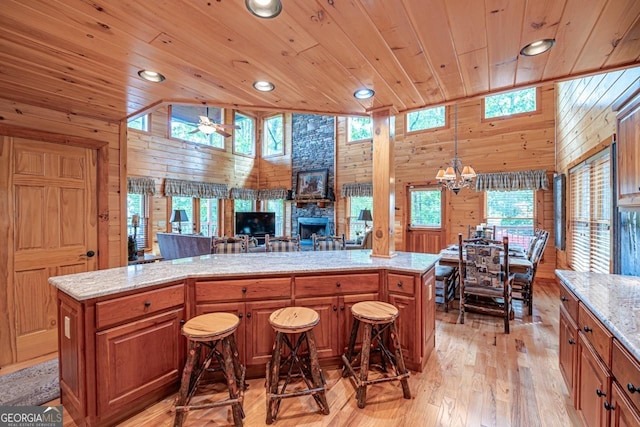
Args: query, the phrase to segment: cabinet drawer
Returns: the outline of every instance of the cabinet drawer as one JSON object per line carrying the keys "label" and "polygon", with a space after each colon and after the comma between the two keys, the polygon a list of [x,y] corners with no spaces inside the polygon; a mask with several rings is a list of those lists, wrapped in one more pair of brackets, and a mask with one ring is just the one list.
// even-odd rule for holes
{"label": "cabinet drawer", "polygon": [[614,340],[612,355],[612,371],[614,376],[628,398],[640,410],[640,363],[630,354],[623,347],[617,340]]}
{"label": "cabinet drawer", "polygon": [[611,359],[612,337],[611,333],[603,326],[583,304],[579,304],[579,319],[578,328],[584,335],[587,340],[594,348],[602,360],[609,369],[611,368]]}
{"label": "cabinet drawer", "polygon": [[184,304],[185,297],[183,283],[165,288],[136,294],[96,303],[96,328],[100,329],[115,324],[139,317],[159,312],[166,309]]}
{"label": "cabinet drawer", "polygon": [[578,300],[573,293],[566,288],[560,281],[560,300],[566,311],[573,321],[577,323],[578,319]]}
{"label": "cabinet drawer", "polygon": [[295,278],[295,293],[296,297],[335,295],[339,295],[355,293],[379,292],[379,275],[376,273],[363,273],[361,274],[329,275],[315,276],[304,276]]}
{"label": "cabinet drawer", "polygon": [[198,281],[195,285],[195,297],[197,303],[203,302],[232,301],[266,299],[291,298],[291,280],[288,276],[283,278],[261,278],[230,280],[208,281]]}
{"label": "cabinet drawer", "polygon": [[410,275],[406,275],[389,273],[387,277],[387,288],[388,292],[393,293],[397,293],[404,294],[412,296],[415,295],[415,280],[414,276]]}

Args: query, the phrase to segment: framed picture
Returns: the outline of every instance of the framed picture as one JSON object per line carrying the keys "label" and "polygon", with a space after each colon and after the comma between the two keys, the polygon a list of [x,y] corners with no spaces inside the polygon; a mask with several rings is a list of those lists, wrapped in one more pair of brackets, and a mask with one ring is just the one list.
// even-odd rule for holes
{"label": "framed picture", "polygon": [[316,170],[304,171],[298,172],[297,178],[296,197],[298,199],[322,199],[326,198],[327,190],[327,183],[328,169],[318,169]]}

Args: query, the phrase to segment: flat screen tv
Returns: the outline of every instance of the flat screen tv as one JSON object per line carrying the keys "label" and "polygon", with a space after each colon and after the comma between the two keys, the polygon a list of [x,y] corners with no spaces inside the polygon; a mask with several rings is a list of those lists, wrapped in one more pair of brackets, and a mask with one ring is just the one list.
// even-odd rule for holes
{"label": "flat screen tv", "polygon": [[267,233],[271,236],[275,235],[275,212],[235,212],[235,234],[245,234],[256,237],[264,237]]}

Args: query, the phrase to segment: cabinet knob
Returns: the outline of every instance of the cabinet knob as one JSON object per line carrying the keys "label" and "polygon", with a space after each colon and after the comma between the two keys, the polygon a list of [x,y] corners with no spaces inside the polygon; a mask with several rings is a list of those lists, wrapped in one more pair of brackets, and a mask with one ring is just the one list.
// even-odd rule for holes
{"label": "cabinet knob", "polygon": [[145,308],[149,308],[151,305],[151,301],[145,301],[144,304]]}
{"label": "cabinet knob", "polygon": [[605,393],[599,389],[596,389],[596,392],[597,396],[601,397],[606,396],[606,393]]}
{"label": "cabinet knob", "polygon": [[610,404],[609,402],[605,401],[604,404],[604,408],[609,411],[610,411],[615,409],[615,406]]}
{"label": "cabinet knob", "polygon": [[585,333],[586,332],[592,332],[593,330],[593,329],[589,327],[586,324],[583,329]]}
{"label": "cabinet knob", "polygon": [[333,311],[336,312],[337,312],[337,306],[333,306]]}
{"label": "cabinet knob", "polygon": [[636,387],[631,383],[628,383],[627,387],[630,393],[633,393],[631,394],[638,392],[640,393],[640,389]]}
{"label": "cabinet knob", "polygon": [[564,302],[568,301],[568,297],[567,299],[564,295],[562,296],[561,297],[561,301]]}
{"label": "cabinet knob", "polygon": [[342,305],[340,308],[341,311],[344,311],[345,309],[344,305],[343,307]]}
{"label": "cabinet knob", "polygon": [[238,316],[239,319],[242,319],[243,315],[242,313],[239,313]]}
{"label": "cabinet knob", "polygon": [[247,290],[247,288],[245,287],[242,288],[242,293],[246,294]]}
{"label": "cabinet knob", "polygon": [[185,324],[187,322],[183,319],[181,320],[179,321],[181,322],[179,322],[181,326]]}
{"label": "cabinet knob", "polygon": [[397,284],[397,286],[401,288],[403,285],[403,284],[400,280]]}
{"label": "cabinet knob", "polygon": [[247,313],[246,316],[247,318],[251,318],[251,313]]}
{"label": "cabinet knob", "polygon": [[569,339],[568,342],[570,345],[574,345],[576,344],[575,340],[571,339]]}
{"label": "cabinet knob", "polygon": [[337,288],[341,287],[341,283],[339,282],[338,282],[336,283],[336,287],[339,287]]}

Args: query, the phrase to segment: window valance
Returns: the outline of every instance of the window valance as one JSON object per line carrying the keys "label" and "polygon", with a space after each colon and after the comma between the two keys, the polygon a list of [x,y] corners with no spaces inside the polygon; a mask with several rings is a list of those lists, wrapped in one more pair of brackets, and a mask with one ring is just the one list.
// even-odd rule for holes
{"label": "window valance", "polygon": [[284,188],[274,188],[272,189],[262,189],[258,190],[258,199],[263,200],[270,200],[287,199],[287,190]]}
{"label": "window valance", "polygon": [[346,183],[342,185],[341,197],[373,197],[373,183]]}
{"label": "window valance", "polygon": [[127,189],[128,193],[132,194],[155,195],[156,193],[155,181],[151,178],[133,177],[127,177]]}
{"label": "window valance", "polygon": [[527,190],[549,190],[549,184],[546,170],[532,170],[525,171],[498,173],[481,173],[477,174],[476,183],[476,191],[504,191]]}
{"label": "window valance", "polygon": [[240,188],[231,188],[230,195],[230,199],[251,200],[258,200],[259,191],[254,189]]}
{"label": "window valance", "polygon": [[169,197],[174,196],[205,198],[227,199],[229,195],[228,185],[224,184],[201,182],[171,179],[167,178],[165,181],[164,195]]}

